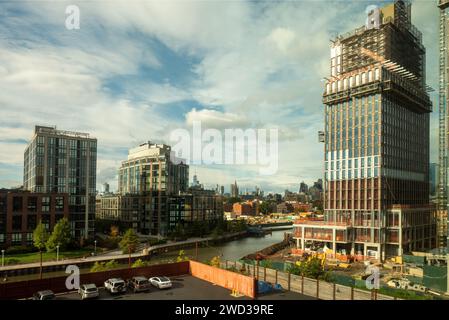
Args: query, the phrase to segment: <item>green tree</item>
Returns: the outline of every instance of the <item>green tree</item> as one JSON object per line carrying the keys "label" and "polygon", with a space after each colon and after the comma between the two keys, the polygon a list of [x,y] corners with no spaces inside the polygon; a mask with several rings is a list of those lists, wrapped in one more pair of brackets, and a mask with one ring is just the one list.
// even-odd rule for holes
{"label": "green tree", "polygon": [[40,221],[33,233],[33,245],[39,250],[40,256],[40,279],[42,279],[42,250],[46,248],[46,244],[48,240],[49,236],[47,231],[45,227],[42,223],[41,221]]}
{"label": "green tree", "polygon": [[178,222],[172,232],[172,237],[175,239],[184,239],[186,236],[186,230],[184,226],[181,222]]}
{"label": "green tree", "polygon": [[131,254],[135,252],[137,249],[139,242],[138,236],[137,235],[133,229],[128,229],[119,244],[119,245],[123,253],[128,253],[129,255],[129,267],[131,267]]}
{"label": "green tree", "polygon": [[178,254],[178,256],[176,260],[176,262],[188,261],[190,259],[185,255],[185,251],[184,250],[180,250]]}
{"label": "green tree", "polygon": [[60,246],[61,251],[62,250],[66,249],[68,245],[72,240],[70,227],[69,222],[67,218],[62,218],[64,219],[59,220],[54,227],[53,231],[50,236],[46,243],[46,247],[49,252],[55,250],[57,246]]}
{"label": "green tree", "polygon": [[322,260],[317,257],[311,257],[305,261],[299,262],[295,264],[290,265],[287,270],[291,273],[296,275],[300,275],[306,277],[316,279],[329,280],[331,274],[325,270],[323,265]]}
{"label": "green tree", "polygon": [[220,257],[218,256],[216,256],[212,258],[209,264],[214,267],[219,268],[220,266]]}
{"label": "green tree", "polygon": [[259,208],[260,212],[265,215],[272,213],[272,208],[273,206],[271,202],[267,201],[263,201],[260,205]]}

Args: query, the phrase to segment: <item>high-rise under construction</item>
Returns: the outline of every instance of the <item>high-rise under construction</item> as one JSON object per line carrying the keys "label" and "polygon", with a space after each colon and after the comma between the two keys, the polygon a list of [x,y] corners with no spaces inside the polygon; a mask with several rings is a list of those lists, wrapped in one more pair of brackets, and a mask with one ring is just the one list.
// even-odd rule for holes
{"label": "high-rise under construction", "polygon": [[327,79],[323,100],[325,107],[325,172],[324,221],[297,221],[296,226],[297,245],[299,249],[321,246],[326,247],[335,253],[382,260],[389,256],[401,255],[406,252],[429,249],[435,247],[436,226],[433,211],[429,203],[429,124],[432,105],[426,89],[425,68],[425,52],[421,34],[411,23],[411,4],[406,1],[396,1],[388,6],[371,10],[368,14],[365,26],[336,38],[331,45],[330,75]]}
{"label": "high-rise under construction", "polygon": [[449,94],[448,89],[448,66],[449,59],[448,55],[449,51],[448,45],[449,45],[448,33],[449,25],[449,0],[439,0],[440,16],[439,39],[439,121],[439,170],[438,193],[438,209],[437,213],[438,223],[438,247],[442,248],[447,245],[448,231],[448,200],[448,145],[448,110],[447,110]]}

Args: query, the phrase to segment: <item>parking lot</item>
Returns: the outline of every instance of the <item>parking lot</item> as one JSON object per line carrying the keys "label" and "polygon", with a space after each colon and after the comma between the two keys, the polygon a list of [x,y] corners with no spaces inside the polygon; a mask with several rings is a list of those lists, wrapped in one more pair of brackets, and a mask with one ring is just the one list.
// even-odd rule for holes
{"label": "parking lot", "polygon": [[[99,288],[100,296],[98,299],[103,300],[252,300],[248,297],[235,297],[231,296],[231,291],[222,287],[214,285],[206,281],[190,276],[179,276],[171,278],[173,285],[171,289],[165,289],[161,290],[157,288],[153,287],[147,292],[142,292],[134,294],[129,289],[127,293],[116,295],[112,295],[104,290],[104,288]],[[312,300],[315,298],[306,296],[294,292],[286,291],[284,292],[279,292],[262,296],[257,299],[261,300]],[[80,295],[76,292],[73,292],[65,294],[57,295],[56,300],[80,300]]]}

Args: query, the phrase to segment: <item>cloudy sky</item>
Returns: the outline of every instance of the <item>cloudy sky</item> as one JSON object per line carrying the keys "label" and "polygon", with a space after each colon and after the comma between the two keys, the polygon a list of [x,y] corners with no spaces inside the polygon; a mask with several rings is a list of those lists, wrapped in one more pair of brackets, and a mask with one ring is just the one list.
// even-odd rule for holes
{"label": "cloudy sky", "polygon": [[[234,178],[243,189],[253,190],[257,184],[267,191],[297,190],[301,180],[311,183],[322,176],[323,158],[323,145],[317,142],[317,131],[323,130],[322,78],[329,73],[329,43],[336,35],[364,25],[366,8],[373,4],[381,6],[387,2],[375,1],[199,1],[107,1],[0,1],[0,188],[22,185],[23,152],[36,124],[55,125],[61,129],[89,132],[98,139],[98,190],[106,180],[114,190],[117,184],[117,168],[126,157],[128,149],[148,140],[173,144],[169,139],[172,131],[179,128],[190,130],[193,121],[200,120],[204,128],[279,128],[279,169],[275,175],[261,177],[257,166],[219,165],[191,166],[191,176],[196,171],[201,182],[208,186],[222,184],[228,189]],[[429,84],[436,89],[438,82],[438,11],[435,0],[414,0],[412,14],[413,23],[422,31],[427,53],[427,71]],[[69,30],[65,27],[66,7],[73,4],[80,8],[80,30]],[[432,114],[432,162],[437,160],[437,113]],[[433,93],[434,109],[437,112],[436,97]]]}

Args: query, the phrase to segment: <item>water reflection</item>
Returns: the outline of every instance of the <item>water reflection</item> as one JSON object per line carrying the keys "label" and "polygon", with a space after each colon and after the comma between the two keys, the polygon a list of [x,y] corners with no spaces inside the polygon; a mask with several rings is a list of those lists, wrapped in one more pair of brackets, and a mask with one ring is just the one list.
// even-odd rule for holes
{"label": "water reflection", "polygon": [[[228,260],[232,261],[240,259],[245,255],[250,254],[274,244],[282,241],[284,237],[284,233],[290,230],[279,230],[277,231],[273,231],[271,235],[267,235],[264,237],[248,237],[214,246],[210,245],[205,247],[199,247],[198,252],[198,261],[204,261],[209,260],[216,256],[220,256],[222,260]],[[151,259],[152,263],[158,262],[159,263],[175,261],[179,251],[172,251],[174,252],[169,252],[156,256]],[[184,249],[185,255],[192,259],[196,258],[196,248],[191,248],[189,249]]]}

